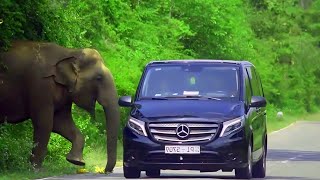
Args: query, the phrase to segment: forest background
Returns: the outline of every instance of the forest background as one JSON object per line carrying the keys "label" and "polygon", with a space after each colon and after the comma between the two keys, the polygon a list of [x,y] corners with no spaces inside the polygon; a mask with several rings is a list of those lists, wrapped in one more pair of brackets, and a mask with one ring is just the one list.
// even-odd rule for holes
{"label": "forest background", "polygon": [[[163,0],[159,1],[147,0],[0,0],[0,51],[6,51],[12,40],[19,39],[53,42],[66,47],[75,48],[91,47],[97,49],[102,55],[107,66],[113,74],[119,95],[134,95],[141,74],[145,64],[152,60],[181,59],[222,59],[247,60],[253,62],[260,73],[268,105],[268,122],[269,132],[287,125],[306,114],[318,112],[320,105],[320,0]],[[32,145],[32,130],[31,121],[15,125],[5,124],[0,126],[0,174],[10,177],[32,171],[28,161]],[[92,170],[96,167],[102,167],[106,164],[105,147],[104,114],[99,104],[96,109],[97,118],[93,121],[87,113],[75,106],[73,108],[73,118],[86,137],[85,157],[88,169]],[[66,162],[65,157],[71,146],[69,142],[56,134],[52,134],[45,163],[47,173],[38,176],[74,172],[75,167]],[[125,125],[128,111],[122,108],[121,129]],[[121,164],[122,152],[121,144],[122,136],[119,132],[119,164]],[[281,121],[275,117],[278,111],[284,112],[284,117]]]}

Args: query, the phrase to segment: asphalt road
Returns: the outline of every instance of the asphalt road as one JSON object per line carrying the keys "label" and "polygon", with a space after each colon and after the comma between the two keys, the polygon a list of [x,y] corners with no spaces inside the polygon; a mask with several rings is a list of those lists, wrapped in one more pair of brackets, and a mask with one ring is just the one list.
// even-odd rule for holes
{"label": "asphalt road", "polygon": [[[264,179],[272,179],[283,180],[287,179],[294,180],[320,180],[320,122],[299,122],[295,124],[277,132],[275,132],[269,135],[269,142],[267,168],[267,177]],[[234,179],[234,172],[230,173],[221,172],[201,173],[198,171],[169,171],[161,171],[161,179],[199,179],[203,180],[208,179]],[[123,176],[122,168],[116,168],[114,172],[108,176],[99,174],[89,174],[73,175],[60,177],[44,178],[47,179],[55,180],[68,179],[78,179],[85,180],[94,179],[98,180],[105,179],[125,179]],[[142,179],[152,179],[146,177],[144,172],[142,172]]]}

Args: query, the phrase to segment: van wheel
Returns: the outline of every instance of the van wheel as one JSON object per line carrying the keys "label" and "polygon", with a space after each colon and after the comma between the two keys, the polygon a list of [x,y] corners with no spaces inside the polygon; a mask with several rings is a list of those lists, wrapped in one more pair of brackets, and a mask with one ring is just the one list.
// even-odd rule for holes
{"label": "van wheel", "polygon": [[160,177],[160,169],[150,169],[152,170],[147,170],[146,172],[146,176],[154,178]]}
{"label": "van wheel", "polygon": [[266,175],[266,150],[267,149],[263,148],[263,154],[261,158],[253,167],[253,177],[256,178],[264,178]]}
{"label": "van wheel", "polygon": [[235,169],[235,175],[237,179],[251,179],[252,177],[252,148],[250,143],[248,146],[248,153],[247,155],[248,159],[248,163],[247,167],[243,168],[241,168]]}
{"label": "van wheel", "polygon": [[141,172],[141,171],[136,168],[123,166],[124,177],[129,179],[134,178],[140,178]]}

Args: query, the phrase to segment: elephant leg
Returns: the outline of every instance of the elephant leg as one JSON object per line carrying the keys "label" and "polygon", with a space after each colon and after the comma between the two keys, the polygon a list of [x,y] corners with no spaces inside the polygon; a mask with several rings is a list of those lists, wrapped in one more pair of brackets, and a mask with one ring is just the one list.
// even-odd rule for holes
{"label": "elephant leg", "polygon": [[59,134],[68,140],[72,143],[72,147],[66,158],[68,161],[76,165],[84,166],[85,164],[84,160],[83,159],[83,150],[85,142],[84,136],[82,135],[80,131],[76,126],[72,118],[71,111],[71,106],[55,113],[54,117],[53,132]]}
{"label": "elephant leg", "polygon": [[36,169],[40,168],[47,152],[47,147],[50,136],[52,129],[52,124],[53,110],[49,107],[47,108],[42,108],[38,111],[36,113],[32,113],[31,117],[34,131],[33,138],[34,142],[34,146],[32,150],[32,154],[31,155],[30,160],[32,164]]}

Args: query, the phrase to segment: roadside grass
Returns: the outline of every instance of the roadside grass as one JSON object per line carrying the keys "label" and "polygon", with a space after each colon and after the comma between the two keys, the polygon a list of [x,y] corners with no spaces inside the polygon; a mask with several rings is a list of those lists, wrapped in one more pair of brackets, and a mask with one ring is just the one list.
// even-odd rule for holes
{"label": "roadside grass", "polygon": [[[85,169],[89,171],[91,173],[97,173],[98,169],[104,169],[107,162],[106,151],[106,149],[101,147],[97,147],[94,151],[92,151],[85,153],[85,157],[86,165]],[[118,167],[122,166],[123,152],[122,143],[120,142],[118,142],[117,159],[116,167]]]}
{"label": "roadside grass", "polygon": [[284,118],[279,119],[274,116],[268,117],[267,122],[267,127],[268,133],[279,130],[286,127],[295,122],[301,119],[302,118],[292,115],[286,114],[282,117]]}
{"label": "roadside grass", "polygon": [[43,167],[39,172],[34,172],[31,167],[25,169],[8,171],[6,172],[1,172],[0,179],[1,180],[7,180],[20,179],[18,180],[32,179],[48,177],[54,176],[58,176],[66,174],[71,174],[76,171],[76,169],[73,165],[65,163],[59,163],[59,165],[57,167],[54,163],[48,162],[44,162]]}
{"label": "roadside grass", "polygon": [[[60,162],[51,161],[46,159],[44,162],[43,167],[39,172],[34,172],[31,167],[23,168],[20,170],[15,170],[4,172],[0,172],[0,180],[20,180],[35,179],[49,177],[67,175],[80,173],[79,170],[84,168],[89,173],[103,173],[107,160],[106,155],[106,151],[104,147],[96,147],[89,151],[87,151],[85,147],[84,158],[86,163],[86,167],[77,166],[73,165],[65,160],[57,160]],[[117,160],[116,167],[122,166],[122,157],[123,152],[122,143],[118,141]]]}
{"label": "roadside grass", "polygon": [[312,113],[314,114],[309,114],[302,116],[302,120],[307,121],[320,121],[320,113]]}
{"label": "roadside grass", "polygon": [[307,114],[302,115],[298,115],[284,114],[283,118],[279,119],[275,117],[277,116],[274,114],[268,116],[268,126],[267,124],[268,133],[279,130],[288,126],[293,123],[297,122],[298,121],[320,121],[320,114],[318,111],[317,113]]}

